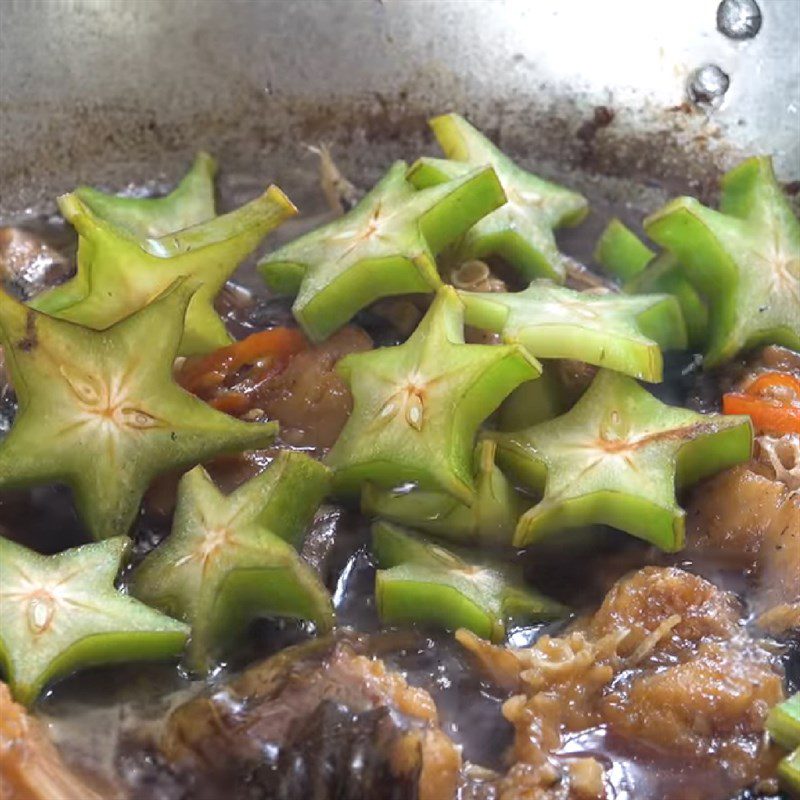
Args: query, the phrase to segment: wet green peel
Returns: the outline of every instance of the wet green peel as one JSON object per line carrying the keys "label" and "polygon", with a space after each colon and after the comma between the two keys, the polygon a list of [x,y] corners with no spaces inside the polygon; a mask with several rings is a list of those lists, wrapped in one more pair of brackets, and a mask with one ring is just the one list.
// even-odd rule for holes
{"label": "wet green peel", "polygon": [[778,766],[777,773],[782,786],[783,786],[796,797],[800,797],[800,747],[797,747],[793,752],[782,759]]}
{"label": "wet green peel", "polygon": [[792,750],[800,745],[800,691],[783,702],[773,707],[767,718],[766,727],[772,739],[786,750]]}
{"label": "wet green peel", "polygon": [[630,294],[662,293],[675,296],[680,306],[686,326],[688,342],[691,347],[701,349],[706,341],[708,322],[708,309],[697,291],[684,275],[677,259],[669,253],[663,253],[657,256],[634,233],[618,220],[614,219],[608,225],[601,236],[595,250],[594,257],[608,272],[624,281],[622,290]]}
{"label": "wet green peel", "polygon": [[475,542],[497,545],[506,545],[510,543],[518,520],[527,505],[495,464],[496,443],[485,439],[477,445],[475,456],[475,501],[469,507],[441,493],[416,490],[399,492],[380,488],[368,483],[363,488],[361,502],[362,513],[380,517],[409,526],[443,538],[466,543]]}
{"label": "wet green peel", "polygon": [[99,216],[75,194],[59,197],[59,208],[79,234],[78,269],[74,278],[37,296],[29,305],[41,311],[97,330],[105,329],[143,307],[171,285],[178,277],[190,277],[199,285],[189,308],[180,349],[182,355],[204,353],[229,343],[231,338],[213,307],[214,298],[242,260],[254,250],[266,234],[297,211],[278,187],[272,186],[260,197],[234,211],[186,229],[154,238],[141,238]]}
{"label": "wet green peel", "polygon": [[678,302],[668,295],[645,295],[636,297],[582,293],[554,285],[546,281],[537,281],[519,293],[495,293],[459,292],[459,296],[464,303],[466,324],[499,332],[506,343],[520,344],[533,356],[540,358],[568,358],[611,369],[651,382],[661,381],[663,373],[662,349],[683,349],[686,345],[686,333]]}
{"label": "wet green peel", "polygon": [[679,551],[684,545],[685,513],[677,504],[675,490],[751,457],[752,429],[749,418],[714,414],[702,415],[683,408],[666,406],[639,386],[633,379],[608,371],[601,371],[578,403],[564,415],[516,433],[490,434],[498,443],[498,464],[520,482],[540,494],[543,499],[520,518],[513,543],[523,547],[561,530],[599,523],[610,525],[652,543],[666,551]]}
{"label": "wet green peel", "polygon": [[423,158],[414,164],[409,174],[409,180],[419,188],[433,186],[462,174],[465,169],[491,164],[498,176],[508,199],[505,205],[477,222],[456,246],[456,257],[461,261],[498,254],[528,279],[544,277],[563,283],[566,273],[563,256],[558,249],[553,233],[553,229],[579,224],[589,211],[587,201],[580,195],[525,171],[516,165],[486,137],[459,115],[448,114],[431,119],[430,125],[444,153],[450,160]]}
{"label": "wet green peel", "polygon": [[329,486],[329,470],[303,454],[283,451],[267,470],[227,496],[220,492],[201,466],[182,477],[171,536],[148,555],[133,575],[131,589],[136,597],[191,624],[191,635],[187,652],[187,665],[195,672],[205,673],[241,639],[254,619],[265,616],[287,616],[312,620],[322,633],[332,628],[333,610],[327,590],[289,542],[301,544],[307,526]]}
{"label": "wet green peel", "polygon": [[187,467],[223,452],[234,452],[269,445],[278,429],[276,423],[246,423],[214,410],[178,386],[172,378],[172,367],[183,330],[183,318],[195,290],[181,280],[151,304],[105,331],[96,331],[41,314],[0,293],[0,337],[20,407],[10,432],[0,443],[0,490],[59,482],[70,485],[79,514],[92,536],[98,539],[127,533],[136,515],[142,496],[155,475]]}
{"label": "wet green peel", "polygon": [[74,193],[96,216],[125,229],[138,238],[156,238],[203,223],[215,217],[214,180],[217,170],[217,163],[208,153],[200,152],[188,172],[173,190],[165,197],[129,197],[107,194],[91,187],[79,187]]}
{"label": "wet green peel", "polygon": [[354,400],[353,412],[325,462],[335,470],[334,487],[343,496],[358,496],[365,481],[389,489],[413,480],[421,489],[442,492],[469,506],[475,499],[472,456],[477,429],[514,387],[539,375],[539,364],[519,346],[464,345],[463,333],[463,307],[452,287],[443,287],[414,333],[405,344],[347,356],[336,367],[350,387]]}
{"label": "wet green peel", "polygon": [[656,255],[654,251],[649,248],[626,226],[618,219],[614,218],[608,224],[597,243],[593,254],[596,261],[614,276],[625,282],[630,280],[641,274]]}
{"label": "wet green peel", "polygon": [[551,419],[568,410],[570,406],[569,399],[558,373],[558,366],[553,361],[541,360],[542,372],[538,379],[524,383],[512,392],[500,407],[497,418],[497,428],[502,431],[515,431]]}
{"label": "wet green peel", "polygon": [[382,179],[358,205],[342,217],[303,236],[263,258],[259,264],[259,269],[269,287],[275,291],[298,294],[292,307],[295,317],[312,340],[321,341],[347,322],[360,310],[381,297],[418,292],[431,293],[441,284],[434,256],[482,217],[505,202],[505,196],[495,173],[489,168],[477,169],[444,184],[417,193],[405,179],[407,168],[405,162],[396,162]]}
{"label": "wet green peel", "polygon": [[645,230],[652,239],[675,255],[687,276],[708,299],[710,308],[708,349],[704,358],[707,366],[715,366],[732,358],[740,351],[761,344],[774,343],[800,350],[800,225],[774,175],[771,158],[750,158],[725,175],[722,182],[721,211],[715,211],[688,197],[678,198],[645,221]]}
{"label": "wet green peel", "polygon": [[24,705],[31,705],[49,682],[85,667],[126,661],[165,659],[177,656],[183,648],[188,634],[188,627],[117,591],[114,583],[130,543],[126,537],[117,537],[45,557],[0,537],[0,665],[15,698]]}
{"label": "wet green peel", "polygon": [[376,601],[381,619],[387,623],[419,623],[452,630],[464,627],[485,638],[496,642],[504,640],[507,621],[511,619],[522,621],[553,619],[567,614],[563,606],[539,594],[525,585],[519,567],[489,560],[475,563],[467,552],[448,550],[408,530],[386,522],[378,522],[373,525],[373,551],[381,568],[376,575]]}
{"label": "wet green peel", "polygon": [[778,776],[782,784],[788,791],[800,796],[800,693],[796,693],[789,698],[771,709],[766,722],[766,726],[771,738],[783,748],[792,752],[780,761],[778,768]]}

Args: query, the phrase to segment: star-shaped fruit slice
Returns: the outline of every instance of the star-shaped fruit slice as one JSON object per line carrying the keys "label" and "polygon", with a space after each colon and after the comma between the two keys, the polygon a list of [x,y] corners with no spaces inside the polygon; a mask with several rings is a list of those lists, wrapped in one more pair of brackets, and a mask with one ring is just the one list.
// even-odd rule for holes
{"label": "star-shaped fruit slice", "polygon": [[441,538],[465,543],[476,542],[503,545],[510,544],[518,520],[526,507],[521,497],[495,464],[496,442],[486,439],[477,444],[475,456],[475,499],[470,507],[445,494],[415,489],[383,489],[368,483],[363,488],[361,502],[362,512],[368,515],[382,518],[421,530]]}
{"label": "star-shaped fruit slice", "polygon": [[687,276],[708,300],[710,313],[708,349],[705,356],[705,365],[714,366],[732,358],[741,350],[765,343],[777,344],[800,350],[800,223],[795,216],[774,175],[771,158],[758,157],[747,160],[723,176],[720,212],[710,209],[689,197],[678,198],[644,221],[648,236],[676,256]]}
{"label": "star-shaped fruit slice", "polygon": [[9,434],[0,443],[0,490],[61,481],[71,487],[80,516],[95,539],[127,533],[136,515],[142,495],[154,477],[162,472],[192,466],[216,454],[266,446],[274,437],[277,423],[246,423],[216,411],[175,384],[171,372],[183,329],[183,318],[194,291],[183,280],[138,312],[104,331],[96,331],[41,314],[0,292],[0,338],[19,403],[18,413]]}
{"label": "star-shaped fruit slice", "polygon": [[685,276],[678,261],[672,254],[664,252],[658,255],[648,247],[628,228],[619,219],[612,219],[602,234],[595,249],[594,257],[606,270],[622,281],[623,291],[630,294],[664,293],[675,296],[681,308],[686,326],[688,343],[693,348],[703,348],[706,338],[708,322],[708,309],[695,288]]}
{"label": "star-shaped fruit slice", "polygon": [[0,665],[16,699],[26,705],[32,704],[48,683],[84,667],[128,661],[173,658],[182,651],[189,631],[187,626],[118,591],[114,584],[130,542],[122,536],[64,551],[56,555],[44,556],[0,537]]}
{"label": "star-shaped fruit slice", "polygon": [[750,458],[753,431],[748,417],[698,413],[661,403],[629,377],[603,369],[573,408],[567,414],[518,432],[491,435],[498,443],[498,464],[517,481],[542,495],[541,501],[520,517],[513,544],[524,547],[560,530],[586,526],[597,523],[609,525],[650,542],[669,552],[680,550],[684,545],[685,514],[676,501],[676,489]]}
{"label": "star-shaped fruit slice", "polygon": [[470,506],[475,498],[472,455],[477,428],[517,385],[540,374],[539,364],[518,345],[466,345],[463,334],[463,307],[452,287],[441,287],[423,320],[405,344],[347,356],[336,366],[349,385],[354,399],[353,412],[325,461],[335,470],[334,485],[338,492],[355,496],[366,481],[388,489],[413,481],[421,489],[443,492]]}
{"label": "star-shaped fruit slice", "polygon": [[204,673],[240,639],[255,618],[272,615],[312,620],[322,633],[331,628],[333,620],[332,602],[322,583],[289,542],[300,541],[328,486],[328,470],[303,454],[283,452],[269,468],[227,496],[220,492],[201,466],[184,475],[179,485],[177,506],[171,535],[144,559],[133,575],[131,589],[137,598],[191,624],[191,634],[187,652],[187,663],[191,670]]}
{"label": "star-shaped fruit slice", "polygon": [[217,168],[215,160],[208,153],[200,152],[188,172],[171,193],[162,197],[130,197],[107,194],[91,187],[79,187],[74,194],[97,216],[128,231],[133,235],[142,239],[157,238],[203,223],[215,217],[214,180]]}
{"label": "star-shaped fruit slice", "polygon": [[457,257],[462,260],[498,255],[515,268],[528,280],[542,276],[563,283],[566,273],[564,258],[557,246],[553,232],[558,227],[578,225],[588,213],[587,200],[579,194],[538,177],[520,168],[479,131],[457,114],[448,114],[431,119],[430,124],[441,147],[449,160],[424,158],[413,164],[408,179],[419,188],[432,186],[459,176],[466,169],[491,164],[499,178],[507,198],[506,204],[479,221],[466,234],[457,247]]}
{"label": "star-shaped fruit slice", "polygon": [[565,616],[567,611],[562,605],[540,594],[525,584],[520,566],[496,560],[474,557],[468,551],[447,549],[405,528],[383,521],[373,524],[372,547],[380,568],[376,575],[376,604],[382,621],[389,624],[418,623],[451,630],[467,628],[479,636],[496,642],[504,639],[508,621],[523,622],[547,620]]}
{"label": "star-shaped fruit slice", "polygon": [[633,296],[579,292],[555,285],[548,281],[536,281],[523,291],[515,293],[490,293],[458,292],[465,306],[466,324],[499,332],[505,342],[521,344],[530,354],[539,358],[568,358],[611,369],[656,383],[662,379],[663,367],[662,349],[683,349],[686,345],[685,327],[677,301],[669,295],[649,295]]}
{"label": "star-shaped fruit slice", "polygon": [[791,697],[771,709],[766,721],[766,727],[772,740],[785,749],[791,752],[778,763],[777,774],[782,785],[792,794],[800,793],[800,693],[795,693]]}
{"label": "star-shaped fruit slice", "polygon": [[506,198],[492,168],[477,169],[444,184],[418,192],[405,180],[407,165],[397,161],[380,182],[346,215],[299,238],[262,259],[258,267],[271,289],[287,294],[297,293],[293,308],[295,317],[311,339],[321,341],[347,322],[360,310],[379,298],[400,294],[433,292],[441,284],[434,256],[482,217],[502,204]]}
{"label": "star-shaped fruit slice", "polygon": [[189,228],[156,238],[142,238],[100,217],[74,193],[59,198],[59,206],[64,216],[79,231],[78,271],[72,279],[41,294],[29,304],[38,310],[98,330],[106,328],[146,305],[180,277],[190,277],[200,285],[188,309],[180,353],[186,355],[204,353],[230,343],[231,338],[213,307],[214,297],[242,260],[254,250],[267,233],[297,211],[278,187],[272,186],[260,197],[234,211]]}

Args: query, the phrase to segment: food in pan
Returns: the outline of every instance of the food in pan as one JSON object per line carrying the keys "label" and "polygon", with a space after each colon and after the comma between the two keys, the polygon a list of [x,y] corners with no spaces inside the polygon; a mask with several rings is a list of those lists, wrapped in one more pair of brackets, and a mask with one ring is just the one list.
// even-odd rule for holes
{"label": "food in pan", "polygon": [[[522,169],[465,119],[449,113],[430,122],[445,157],[395,163],[366,194],[341,175],[326,148],[319,149],[330,212],[324,223],[254,257],[263,240],[297,211],[278,187],[223,214],[215,202],[216,163],[203,153],[176,187],[162,197],[121,197],[83,186],[59,199],[60,212],[78,236],[74,264],[39,231],[8,225],[0,238],[3,290],[0,294],[0,787],[8,798],[382,798],[535,800],[718,799],[800,793],[800,227],[767,157],[748,158],[723,176],[719,211],[688,197],[674,199],[635,226],[612,218],[595,245],[595,265],[580,265],[560,250],[556,230],[581,224],[589,205],[580,194]],[[244,275],[264,280],[254,292],[232,282]]]}

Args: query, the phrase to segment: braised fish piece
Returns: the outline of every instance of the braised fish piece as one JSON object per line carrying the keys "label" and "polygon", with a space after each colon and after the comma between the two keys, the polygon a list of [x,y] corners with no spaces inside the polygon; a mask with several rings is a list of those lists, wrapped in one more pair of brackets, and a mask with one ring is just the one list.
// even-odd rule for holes
{"label": "braised fish piece", "polygon": [[[341,635],[288,649],[250,668],[230,684],[191,701],[176,710],[169,719],[161,747],[169,762],[198,776],[198,784],[229,788],[255,782],[268,797],[351,798],[355,800],[416,797],[420,800],[449,800],[455,797],[461,765],[460,752],[438,726],[438,711],[429,693],[409,685],[400,674],[390,671],[379,659],[365,655],[367,640]],[[211,789],[205,796],[200,788],[198,797],[216,797]],[[323,725],[320,717],[332,722],[332,729]]]}

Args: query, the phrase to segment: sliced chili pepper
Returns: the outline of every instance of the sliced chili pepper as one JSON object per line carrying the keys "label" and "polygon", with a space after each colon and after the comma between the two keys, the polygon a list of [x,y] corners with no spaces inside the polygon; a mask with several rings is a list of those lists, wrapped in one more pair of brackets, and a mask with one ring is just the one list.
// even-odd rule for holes
{"label": "sliced chili pepper", "polygon": [[190,392],[202,395],[212,392],[224,383],[225,379],[247,364],[252,364],[267,359],[285,362],[308,346],[308,341],[302,332],[295,328],[278,327],[252,334],[242,340],[221,348],[205,356],[195,358],[186,361],[180,371],[179,382]]}
{"label": "sliced chili pepper", "polygon": [[759,374],[746,388],[747,394],[769,394],[776,387],[782,386],[790,389],[793,395],[790,402],[800,403],[800,380],[790,374],[776,371],[767,371]]}
{"label": "sliced chili pepper", "polygon": [[723,397],[723,413],[728,414],[746,414],[750,416],[755,426],[761,431],[778,434],[800,433],[800,380],[786,373],[771,371],[759,374],[742,392],[727,393]]}

